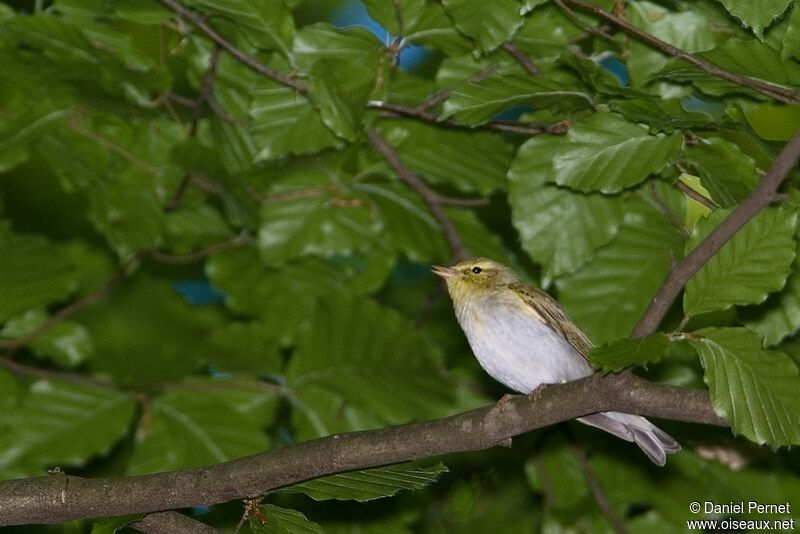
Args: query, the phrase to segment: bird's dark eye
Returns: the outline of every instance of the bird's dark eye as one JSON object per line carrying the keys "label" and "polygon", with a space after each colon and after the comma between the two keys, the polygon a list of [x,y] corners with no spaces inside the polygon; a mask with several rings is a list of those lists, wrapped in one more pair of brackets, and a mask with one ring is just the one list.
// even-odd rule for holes
{"label": "bird's dark eye", "polygon": [[482,270],[481,268],[476,266],[472,268],[472,272],[475,274],[479,274],[483,271]]}

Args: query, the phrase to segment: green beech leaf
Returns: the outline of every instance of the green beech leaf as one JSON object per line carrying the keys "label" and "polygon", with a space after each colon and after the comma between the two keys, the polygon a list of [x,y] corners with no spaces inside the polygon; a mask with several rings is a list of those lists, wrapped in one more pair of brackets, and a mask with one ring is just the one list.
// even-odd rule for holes
{"label": "green beech leaf", "polygon": [[323,534],[323,529],[316,523],[309,520],[301,513],[297,511],[268,504],[259,507],[261,517],[255,516],[250,516],[249,521],[250,531],[254,534]]}
{"label": "green beech leaf", "polygon": [[484,124],[500,112],[518,105],[529,105],[535,108],[553,107],[575,111],[590,108],[593,104],[590,95],[570,87],[566,87],[545,78],[533,77],[527,74],[496,74],[479,81],[471,82],[456,87],[444,105],[443,118],[453,118],[470,125]]}
{"label": "green beech leaf", "polygon": [[[733,305],[754,304],[765,301],[768,294],[782,288],[795,255],[795,243],[793,238],[796,224],[796,214],[780,208],[767,208],[758,214],[740,229],[687,283],[683,303],[684,313],[689,316],[716,310],[723,310]],[[718,210],[706,219],[699,221],[691,238],[687,243],[687,253],[697,246],[729,213],[725,210]]]}
{"label": "green beech leaf", "polygon": [[[50,358],[57,363],[66,367],[75,367],[90,357],[93,351],[90,335],[84,326],[74,321],[62,320],[52,326],[27,344],[30,349],[38,356]],[[0,337],[13,339],[23,337],[32,332],[47,320],[47,315],[44,311],[37,309],[32,309],[17,317],[9,319],[0,331]]]}
{"label": "green beech leaf", "polygon": [[12,410],[0,412],[0,428],[5,429],[0,436],[0,476],[5,478],[38,475],[44,474],[49,465],[83,466],[95,456],[107,453],[115,443],[122,439],[131,421],[135,407],[133,399],[128,395],[103,387],[46,380],[37,380],[23,393]]}
{"label": "green beech leaf", "polygon": [[593,253],[612,239],[618,230],[626,210],[623,197],[611,197],[599,194],[582,194],[544,182],[550,177],[552,163],[547,151],[543,149],[542,144],[536,138],[528,141],[520,147],[509,171],[509,200],[512,210],[512,222],[519,233],[522,246],[532,259],[543,266],[542,278],[545,285],[552,279],[573,271],[590,258]]}
{"label": "green beech leaf", "polygon": [[280,0],[189,0],[186,5],[192,5],[212,16],[214,20],[225,19],[232,23],[231,29],[244,36],[253,44],[261,48],[276,49],[286,56],[290,55],[290,50],[293,36],[295,31],[294,24],[291,14],[284,1]]}
{"label": "green beech leaf", "polygon": [[55,246],[42,236],[13,233],[5,223],[0,222],[0,316],[0,323],[26,310],[43,306],[66,297],[77,287],[78,273],[67,257]]}
{"label": "green beech leaf", "polygon": [[349,141],[355,141],[361,130],[361,119],[365,111],[365,106],[375,84],[377,61],[373,64],[366,63],[363,59],[356,63],[346,59],[331,59],[323,58],[315,62],[309,71],[309,87],[314,105],[319,109],[323,123],[339,137]]}
{"label": "green beech leaf", "polygon": [[499,0],[489,3],[479,0],[443,0],[444,9],[454,22],[459,31],[475,40],[478,46],[482,51],[487,52],[492,50],[504,42],[510,40],[514,33],[522,23],[519,3],[515,0]]}
{"label": "green beech leaf", "polygon": [[571,127],[565,139],[542,136],[528,141],[535,146],[539,144],[538,152],[532,146],[527,153],[552,160],[553,182],[583,192],[599,191],[605,193],[616,193],[641,182],[650,175],[661,170],[680,148],[681,140],[677,135],[651,135],[644,129],[613,114],[597,113]]}
{"label": "green beech leaf", "polygon": [[663,357],[669,345],[669,338],[665,334],[658,333],[636,340],[627,339],[618,340],[593,349],[590,355],[590,361],[593,365],[602,369],[607,372],[616,372],[632,365],[640,365],[657,361]]}
{"label": "green beech leaf", "polygon": [[695,333],[697,338],[692,341],[705,370],[704,380],[709,387],[712,404],[719,415],[731,422],[734,431],[759,444],[768,443],[775,446],[800,444],[800,409],[795,397],[800,386],[800,373],[796,365],[786,354],[764,350],[761,339],[757,334],[742,328],[706,328]]}
{"label": "green beech leaf", "polygon": [[119,517],[105,518],[94,522],[92,526],[91,534],[114,534],[132,523],[140,520],[147,514],[135,514]]}
{"label": "green beech leaf", "polygon": [[627,213],[616,237],[606,246],[598,250],[596,254],[578,270],[558,280],[559,300],[571,316],[596,345],[627,337],[669,271],[671,260],[679,252],[683,242],[682,235],[663,214],[650,207],[645,208],[632,206]]}
{"label": "green beech leaf", "polygon": [[[317,305],[308,328],[299,339],[297,349],[286,370],[287,381],[300,400],[319,416],[336,409],[329,399],[319,404],[324,397],[318,393],[311,393],[320,390],[333,394],[387,422],[395,424],[411,420],[432,417],[443,412],[452,401],[453,390],[441,374],[434,352],[427,339],[415,331],[410,323],[391,309],[379,305],[368,299],[343,295],[327,299]],[[337,424],[347,423],[339,415]]]}
{"label": "green beech leaf", "polygon": [[747,27],[751,28],[755,34],[761,38],[765,29],[776,19],[781,16],[792,2],[789,0],[762,0],[756,3],[737,0],[718,0],[730,14],[738,19]]}
{"label": "green beech leaf", "polygon": [[207,380],[180,384],[156,398],[150,403],[136,433],[136,447],[128,469],[129,474],[139,474],[175,470],[214,464],[267,450],[268,440],[263,430],[274,416],[275,398],[265,389],[260,389],[255,382],[250,384],[233,382]]}
{"label": "green beech leaf", "polygon": [[[328,147],[337,146],[340,142],[325,125],[319,111],[313,107],[307,99],[297,94],[293,89],[271,82],[261,81],[252,90],[252,104],[248,111],[253,120],[251,129],[253,158],[260,161],[280,158],[288,154],[305,154],[314,153]],[[234,135],[239,129],[220,121],[219,126]]]}
{"label": "green beech leaf", "polygon": [[317,501],[334,499],[339,500],[355,500],[359,502],[364,502],[376,499],[393,496],[404,490],[415,490],[423,488],[437,481],[440,476],[448,471],[444,464],[440,463],[431,467],[424,468],[411,464],[403,464],[387,467],[336,474],[304,482],[283,488],[278,492],[305,494]]}
{"label": "green beech leaf", "polygon": [[685,150],[687,161],[697,174],[715,202],[724,207],[729,207],[733,206],[745,198],[757,185],[760,180],[755,161],[736,144],[718,137],[698,138],[696,144],[688,145]]}
{"label": "green beech leaf", "polygon": [[779,292],[769,297],[763,305],[753,308],[744,308],[741,312],[744,324],[750,329],[756,331],[764,337],[765,343],[769,346],[776,345],[800,329],[800,261],[796,255],[792,271],[786,281],[784,288]]}
{"label": "green beech leaf", "polygon": [[381,124],[381,132],[390,143],[396,148],[404,163],[412,170],[431,183],[451,185],[464,192],[486,195],[505,187],[505,175],[513,155],[513,147],[498,134],[483,132],[473,132],[446,130],[433,126],[410,121],[386,121]]}

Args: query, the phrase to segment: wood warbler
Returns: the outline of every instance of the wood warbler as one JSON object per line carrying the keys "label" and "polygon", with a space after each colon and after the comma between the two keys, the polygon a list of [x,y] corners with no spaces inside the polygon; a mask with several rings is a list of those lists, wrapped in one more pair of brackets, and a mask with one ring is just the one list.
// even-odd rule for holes
{"label": "wood warbler", "polygon": [[[586,336],[572,321],[558,303],[543,291],[525,285],[510,268],[489,259],[477,258],[464,261],[451,267],[433,266],[433,272],[445,280],[459,322],[479,363],[490,376],[511,389],[526,394],[535,391],[540,385],[566,382],[588,376],[594,372],[587,359],[592,344]],[[582,423],[599,428],[627,441],[636,443],[653,462],[661,466],[666,463],[666,454],[680,450],[680,446],[673,438],[641,416],[616,412],[603,412],[578,418]]]}

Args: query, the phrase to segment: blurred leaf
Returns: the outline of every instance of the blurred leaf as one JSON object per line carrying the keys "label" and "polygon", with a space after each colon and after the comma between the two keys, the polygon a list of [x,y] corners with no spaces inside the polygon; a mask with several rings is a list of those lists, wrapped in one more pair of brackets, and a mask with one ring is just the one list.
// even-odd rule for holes
{"label": "blurred leaf", "polygon": [[453,400],[453,391],[439,369],[433,349],[425,338],[415,331],[410,323],[395,312],[366,299],[343,295],[326,299],[317,305],[309,327],[300,338],[297,349],[289,363],[286,373],[288,383],[302,401],[306,386],[317,386],[344,398],[347,402],[366,409],[388,423],[397,424],[411,420],[433,417],[444,412]]}
{"label": "blurred leaf", "polygon": [[783,353],[767,351],[762,348],[762,340],[758,335],[743,328],[708,328],[695,332],[696,337],[692,342],[697,351],[705,370],[704,380],[708,385],[712,403],[716,412],[732,423],[733,431],[759,444],[768,443],[775,446],[800,444],[800,410],[796,401],[796,393],[800,387],[800,373],[794,362]]}
{"label": "blurred leaf", "polygon": [[151,176],[135,172],[125,172],[118,175],[111,181],[95,182],[90,192],[91,207],[89,216],[96,227],[116,250],[121,258],[125,258],[143,249],[160,246],[164,229],[164,215],[161,203],[156,192],[156,185]]}
{"label": "blurred leaf", "polygon": [[744,26],[751,28],[758,37],[762,38],[764,30],[776,19],[781,16],[792,2],[791,0],[762,0],[756,4],[750,2],[738,0],[719,0],[730,14],[740,20]]}
{"label": "blurred leaf", "polygon": [[142,519],[146,514],[134,514],[131,515],[101,519],[93,522],[92,527],[91,534],[114,534],[129,525]]}
{"label": "blurred leaf", "polygon": [[384,44],[370,31],[363,27],[337,28],[327,23],[316,23],[302,28],[295,35],[293,46],[293,50],[302,66],[311,67],[313,63],[322,58],[342,60],[365,65],[376,65]]}
{"label": "blurred leaf", "polygon": [[4,429],[0,437],[0,476],[7,478],[40,475],[44,474],[48,466],[55,465],[80,467],[96,456],[106,454],[116,442],[123,438],[133,417],[135,405],[130,396],[107,388],[46,380],[35,381],[12,410],[0,413],[0,428]]}
{"label": "blurred leaf", "polygon": [[552,175],[552,161],[548,152],[551,148],[549,141],[543,143],[538,136],[526,142],[519,149],[508,174],[509,186],[509,202],[511,206],[513,223],[519,233],[522,246],[532,259],[543,266],[543,284],[548,285],[550,280],[573,271],[586,261],[596,250],[610,242],[618,230],[625,212],[624,198],[596,194],[580,194],[570,190],[545,183]]}
{"label": "blurred leaf", "polygon": [[0,323],[29,309],[42,307],[52,302],[64,299],[76,288],[79,274],[67,257],[44,237],[30,234],[20,234],[12,232],[7,224],[0,222],[0,296]]}
{"label": "blurred leaf", "polygon": [[[722,310],[734,305],[763,303],[768,294],[782,288],[789,273],[796,247],[793,237],[796,224],[796,215],[780,208],[766,208],[748,222],[687,282],[684,297],[684,313],[689,316],[716,310]],[[687,244],[687,253],[695,248],[730,213],[725,210],[718,210],[706,219],[699,222]]]}
{"label": "blurred leaf", "polygon": [[631,365],[642,365],[660,360],[666,353],[669,343],[669,338],[665,334],[657,333],[646,337],[637,339],[621,339],[593,349],[590,355],[590,361],[595,367],[599,367],[605,372],[617,372]]}
{"label": "blurred leaf", "polygon": [[[83,325],[74,321],[62,320],[32,340],[27,345],[37,356],[49,358],[64,367],[75,367],[90,357],[93,352],[92,342],[88,331]],[[0,337],[15,339],[23,337],[32,332],[48,319],[47,314],[41,309],[31,309],[20,316],[10,319],[0,331]]]}
{"label": "blurred leaf", "polygon": [[162,394],[149,403],[137,429],[136,438],[137,444],[129,465],[128,474],[133,475],[182,469],[218,463],[267,450],[268,442],[264,429],[274,416],[275,398],[262,389],[245,390],[240,384],[209,380],[208,381],[180,384]]}
{"label": "blurred leaf", "polygon": [[262,205],[261,212],[262,223],[259,229],[258,242],[265,261],[268,265],[280,265],[292,259],[307,255],[329,256],[340,253],[352,252],[375,244],[381,224],[370,207],[363,198],[350,192],[340,178],[327,171],[308,171],[292,176],[286,176],[272,189],[271,194]]}
{"label": "blurred leaf", "polygon": [[522,23],[519,3],[515,0],[500,0],[489,3],[478,0],[444,0],[443,5],[447,14],[454,22],[459,31],[474,39],[479,49],[485,53],[494,49],[504,42],[510,40],[514,33]]}
{"label": "blurred leaf", "polygon": [[250,530],[255,534],[322,534],[323,530],[318,524],[309,520],[301,513],[294,510],[287,509],[268,504],[259,507],[263,522],[257,517],[250,517],[249,522]]}
{"label": "blurred leaf", "polygon": [[770,346],[778,344],[787,337],[797,332],[800,327],[800,260],[796,255],[793,267],[782,290],[768,298],[766,302],[757,308],[746,308],[741,311],[745,326],[763,336],[766,345]]}
{"label": "blurred leaf", "polygon": [[[293,89],[270,82],[261,82],[253,89],[251,106],[248,110],[253,120],[252,129],[252,138],[254,158],[260,161],[276,159],[292,153],[298,155],[313,153],[329,147],[337,146],[340,142],[325,125],[319,112],[303,97],[297,94]],[[220,124],[228,130],[237,131],[232,125]]]}
{"label": "blurred leaf", "polygon": [[664,215],[652,208],[631,206],[628,210],[617,235],[609,244],[598,250],[596,254],[578,270],[558,280],[559,300],[572,318],[597,345],[628,336],[642,313],[659,287],[670,268],[671,258],[679,252],[683,242],[682,236]]}
{"label": "blurred leaf", "polygon": [[772,141],[788,141],[800,128],[800,107],[783,105],[770,102],[764,102],[743,106],[743,112],[749,124],[760,137]]}
{"label": "blurred leaf", "polygon": [[255,47],[278,50],[285,56],[289,56],[293,36],[295,31],[294,24],[291,13],[283,0],[189,0],[186,4],[197,8],[209,14],[213,20],[219,18],[226,19],[233,23],[231,28],[244,35]]}
{"label": "blurred leaf", "polygon": [[0,415],[11,411],[13,407],[17,402],[22,388],[13,375],[4,369],[0,369]]}
{"label": "blurred leaf", "polygon": [[544,493],[549,492],[553,499],[547,504],[554,509],[559,516],[575,516],[577,511],[586,506],[589,495],[589,489],[579,461],[573,449],[562,434],[552,434],[547,437],[538,454],[538,458],[531,460],[526,466],[526,470],[529,474],[534,476],[535,487]]}
{"label": "blurred leaf", "polygon": [[381,132],[390,143],[395,146],[404,163],[413,171],[434,184],[447,184],[465,192],[486,195],[505,186],[505,174],[513,154],[513,147],[497,134],[485,132],[474,132],[446,130],[433,126],[411,121],[386,121],[381,123]]}
{"label": "blurred leaf", "polygon": [[278,374],[282,367],[282,361],[279,349],[278,337],[280,333],[275,331],[272,325],[265,321],[257,320],[248,322],[233,322],[215,330],[211,333],[208,350],[210,364],[217,370],[225,372],[240,372],[260,374]]}
{"label": "blurred leaf", "polygon": [[219,311],[208,306],[202,307],[189,305],[170,285],[165,279],[142,273],[127,281],[102,300],[75,315],[90,332],[96,353],[103,356],[90,360],[93,371],[111,375],[122,383],[175,380],[198,369],[202,365],[205,352],[205,340],[209,331],[221,321]]}
{"label": "blurred leaf", "polygon": [[354,188],[368,197],[370,203],[379,214],[384,226],[385,239],[389,241],[391,247],[401,251],[414,261],[422,263],[429,262],[436,258],[446,256],[446,245],[440,229],[426,206],[419,197],[405,185],[400,183],[368,182],[360,182],[353,185]]}
{"label": "blurred leaf", "polygon": [[372,19],[376,21],[392,35],[398,35],[401,33],[400,24],[402,24],[404,29],[409,26],[416,24],[424,10],[426,4],[425,0],[399,0],[396,2],[387,2],[380,0],[364,0],[363,3]]}
{"label": "blurred leaf", "polygon": [[470,125],[484,124],[497,114],[514,106],[527,105],[536,108],[554,107],[573,111],[593,107],[592,96],[571,87],[564,87],[545,78],[531,76],[527,74],[494,74],[476,82],[470,82],[456,87],[444,105],[443,118],[453,118]]}
{"label": "blurred leaf", "polygon": [[441,463],[425,468],[408,463],[387,467],[342,473],[315,479],[297,484],[278,490],[278,492],[305,494],[317,501],[333,499],[338,500],[354,500],[361,502],[393,496],[404,490],[415,490],[423,488],[437,481],[440,476],[448,471],[447,467]]}

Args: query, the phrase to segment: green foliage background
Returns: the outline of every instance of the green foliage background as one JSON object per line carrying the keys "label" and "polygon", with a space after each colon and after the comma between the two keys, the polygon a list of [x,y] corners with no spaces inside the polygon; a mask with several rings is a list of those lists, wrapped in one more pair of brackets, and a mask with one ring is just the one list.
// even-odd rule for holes
{"label": "green foliage background", "polygon": [[[616,32],[609,41],[584,33],[596,20],[582,14],[573,20],[547,0],[364,1],[370,15],[391,32],[430,50],[430,58],[417,73],[395,68],[393,48],[362,28],[337,28],[324,21],[334,3],[299,0],[185,0],[236,47],[309,87],[307,95],[263,77],[222,52],[210,78],[213,43],[154,0],[59,0],[0,4],[0,349],[0,478],[37,476],[54,467],[85,476],[121,476],[206,465],[315,437],[445,416],[492,402],[503,392],[478,369],[429,266],[449,262],[453,252],[428,208],[367,142],[365,129],[375,128],[429,187],[442,196],[486,200],[486,206],[444,208],[471,253],[501,260],[552,292],[600,348],[592,357],[599,368],[620,369],[633,364],[652,379],[689,387],[708,387],[715,408],[735,430],[663,423],[685,448],[659,470],[632,447],[596,431],[568,424],[520,438],[512,449],[435,460],[302,484],[268,497],[263,512],[273,522],[251,528],[271,532],[601,532],[613,529],[590,491],[588,468],[629,532],[684,532],[691,500],[800,503],[800,458],[784,446],[800,444],[799,357],[800,276],[796,255],[798,176],[791,175],[782,203],[755,216],[689,283],[657,335],[635,343],[624,341],[675,260],[691,250],[753,189],[783,143],[800,127],[799,107],[773,101],[747,87],[720,80]],[[792,87],[800,83],[800,7],[792,0],[625,3],[625,18],[639,28],[734,73]],[[500,112],[527,105],[518,123],[569,124],[567,134],[518,135],[485,128]],[[99,289],[126,265],[124,277],[100,298],[32,339],[26,337],[56,313]],[[386,116],[377,102],[414,108],[445,89],[450,95],[429,111],[433,119]],[[200,511],[199,519],[230,530],[243,511],[238,503]],[[531,76],[501,45],[510,42],[536,63],[542,74]],[[611,57],[627,65],[628,88],[599,64]],[[710,199],[713,210],[688,197],[679,181]],[[210,99],[191,107],[209,79]],[[91,529],[86,522],[62,527],[70,533]],[[8,370],[11,359],[26,366],[21,376]],[[117,523],[105,521],[95,531],[112,532]]]}

